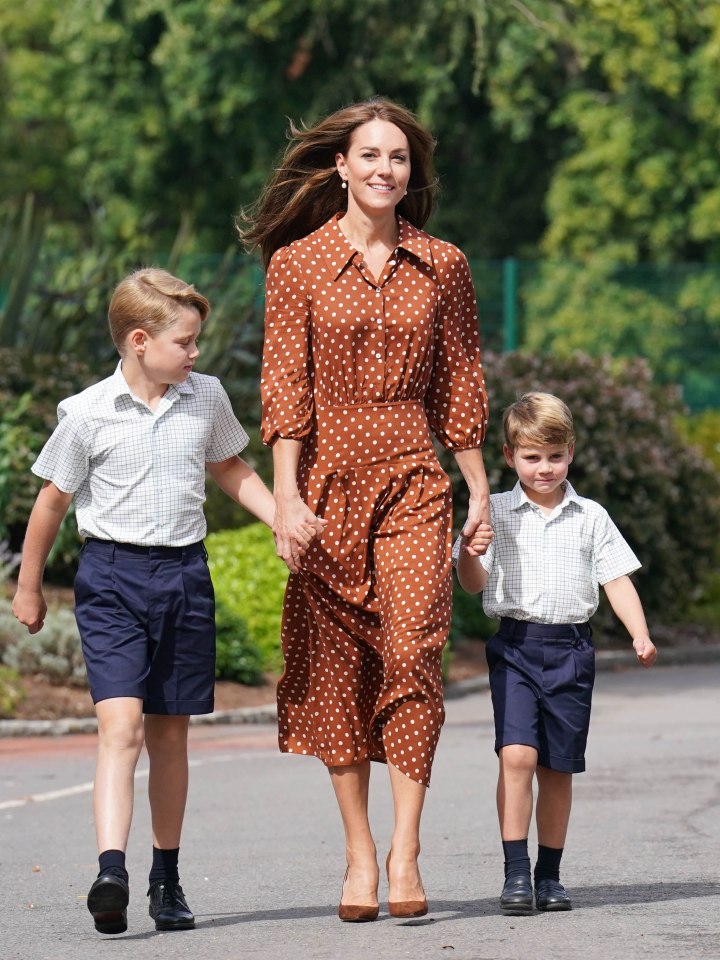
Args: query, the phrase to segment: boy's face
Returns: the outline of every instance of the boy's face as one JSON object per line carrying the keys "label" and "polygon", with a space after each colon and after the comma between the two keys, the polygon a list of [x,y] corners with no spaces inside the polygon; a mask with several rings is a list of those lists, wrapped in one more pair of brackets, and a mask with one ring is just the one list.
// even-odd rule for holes
{"label": "boy's face", "polygon": [[517,446],[513,452],[506,444],[503,449],[507,464],[515,470],[522,486],[530,500],[544,507],[554,507],[562,501],[563,493],[561,485],[567,476],[569,465],[573,460],[574,444],[547,445],[541,444],[533,446]]}
{"label": "boy's face", "polygon": [[139,328],[130,334],[130,343],[140,359],[145,374],[154,384],[176,384],[185,380],[192,371],[195,362],[199,355],[197,340],[201,330],[201,321],[199,313],[193,307],[181,307],[176,322],[153,337]]}

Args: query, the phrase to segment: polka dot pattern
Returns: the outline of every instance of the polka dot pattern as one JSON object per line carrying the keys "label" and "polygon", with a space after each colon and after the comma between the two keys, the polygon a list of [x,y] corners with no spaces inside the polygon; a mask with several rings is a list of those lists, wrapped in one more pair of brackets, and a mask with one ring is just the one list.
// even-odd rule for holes
{"label": "polka dot pattern", "polygon": [[282,634],[285,669],[278,688],[279,740],[282,751],[318,756],[328,766],[356,764],[367,759],[389,761],[415,781],[429,784],[433,757],[444,717],[441,678],[441,656],[449,628],[451,597],[449,551],[451,488],[432,447],[431,432],[453,451],[482,444],[488,411],[481,368],[474,289],[463,253],[400,220],[400,241],[379,278],[374,278],[333,219],[313,234],[275,253],[268,272],[266,298],[266,332],[262,374],[263,438],[269,444],[279,437],[304,440],[297,476],[300,490],[309,507],[329,522],[321,541],[312,545],[300,574],[290,576],[284,604]]}

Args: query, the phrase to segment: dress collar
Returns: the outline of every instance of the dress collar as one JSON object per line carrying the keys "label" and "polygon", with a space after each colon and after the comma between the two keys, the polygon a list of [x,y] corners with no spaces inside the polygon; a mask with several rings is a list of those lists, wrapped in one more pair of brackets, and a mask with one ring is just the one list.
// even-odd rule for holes
{"label": "dress collar", "polygon": [[[331,273],[336,280],[346,267],[359,252],[352,245],[339,226],[339,219],[344,215],[341,211],[335,215],[315,233],[314,237],[321,247],[324,257],[330,268]],[[398,215],[399,235],[397,249],[402,249],[432,267],[433,260],[429,235]]]}

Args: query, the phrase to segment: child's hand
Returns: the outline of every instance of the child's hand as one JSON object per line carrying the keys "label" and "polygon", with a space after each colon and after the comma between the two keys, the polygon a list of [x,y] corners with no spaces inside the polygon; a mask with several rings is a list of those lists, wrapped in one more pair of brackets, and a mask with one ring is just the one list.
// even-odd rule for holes
{"label": "child's hand", "polygon": [[485,521],[480,521],[473,534],[469,537],[463,547],[469,555],[474,556],[484,555],[493,539],[493,532],[490,524]]}
{"label": "child's hand", "polygon": [[643,637],[639,637],[633,640],[633,647],[637,655],[638,660],[643,667],[650,667],[655,663],[657,656],[657,652],[656,648],[648,636]]}
{"label": "child's hand", "polygon": [[34,634],[43,628],[47,607],[42,591],[37,592],[25,590],[18,586],[12,605],[12,612],[21,624],[26,625],[30,634]]}

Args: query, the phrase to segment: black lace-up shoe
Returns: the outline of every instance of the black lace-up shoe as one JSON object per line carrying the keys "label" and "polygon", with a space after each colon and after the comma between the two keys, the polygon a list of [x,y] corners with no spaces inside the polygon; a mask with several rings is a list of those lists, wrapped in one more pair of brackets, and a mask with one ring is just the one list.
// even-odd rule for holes
{"label": "black lace-up shoe", "polygon": [[537,882],[535,891],[536,903],[537,909],[541,911],[566,911],[572,909],[572,901],[561,883],[553,879],[543,879]]}
{"label": "black lace-up shoe", "polygon": [[129,900],[129,887],[127,881],[113,873],[107,873],[98,877],[93,883],[87,896],[87,906],[93,917],[97,931],[104,934],[118,934],[127,931],[127,907]]}
{"label": "black lace-up shoe", "polygon": [[177,881],[165,880],[153,884],[148,891],[149,901],[149,915],[155,922],[156,930],[161,931],[193,929],[195,925],[194,916],[189,908],[181,886]]}
{"label": "black lace-up shoe", "polygon": [[529,875],[521,876],[516,875],[506,879],[501,896],[500,903],[501,909],[504,914],[524,914],[532,912],[533,902],[531,879]]}

